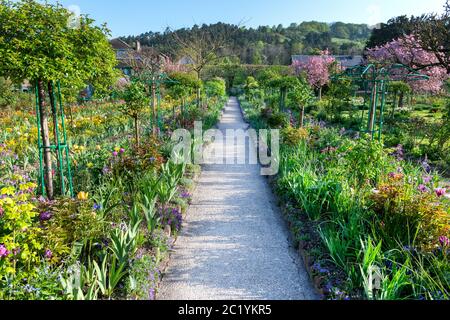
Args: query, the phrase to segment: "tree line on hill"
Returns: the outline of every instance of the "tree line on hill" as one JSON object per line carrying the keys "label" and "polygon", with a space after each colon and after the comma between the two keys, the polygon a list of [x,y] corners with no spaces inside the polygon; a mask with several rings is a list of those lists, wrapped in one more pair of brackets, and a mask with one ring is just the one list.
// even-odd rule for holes
{"label": "tree line on hill", "polygon": [[287,27],[282,25],[274,26],[261,26],[257,28],[249,28],[223,23],[219,23],[208,25],[204,24],[200,26],[195,25],[191,28],[184,28],[176,30],[167,29],[163,32],[147,32],[137,36],[130,36],[121,38],[131,45],[138,41],[144,46],[148,46],[170,55],[175,60],[183,57],[183,51],[178,40],[200,33],[214,35],[226,35],[228,39],[227,46],[220,50],[222,55],[227,57],[230,62],[237,63],[259,65],[263,64],[274,65],[287,65],[291,63],[291,56],[298,54],[311,54],[319,50],[329,49],[335,54],[351,55],[362,53],[366,43],[371,34],[371,30],[367,24],[355,24],[338,22],[330,24],[312,21],[298,24],[294,23]]}

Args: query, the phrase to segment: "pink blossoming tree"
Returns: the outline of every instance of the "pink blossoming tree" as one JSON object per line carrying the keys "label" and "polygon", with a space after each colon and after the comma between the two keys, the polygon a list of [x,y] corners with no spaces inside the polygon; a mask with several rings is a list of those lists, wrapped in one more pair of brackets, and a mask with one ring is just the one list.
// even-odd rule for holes
{"label": "pink blossoming tree", "polygon": [[448,78],[447,69],[443,67],[435,53],[423,49],[423,45],[416,35],[409,35],[390,42],[380,47],[368,49],[366,53],[369,61],[378,64],[386,65],[397,64],[402,64],[420,73],[429,77],[429,80],[412,81],[408,81],[405,72],[398,74],[395,80],[404,80],[409,83],[412,89],[416,92],[422,91],[436,93],[442,89],[443,82]]}
{"label": "pink blossoming tree", "polygon": [[331,66],[337,61],[330,54],[328,50],[327,50],[318,55],[309,57],[306,62],[298,61],[294,61],[292,66],[297,74],[304,72],[306,73],[307,79],[310,85],[317,89],[319,92],[319,99],[321,99],[323,86],[324,86],[330,82],[330,72]]}

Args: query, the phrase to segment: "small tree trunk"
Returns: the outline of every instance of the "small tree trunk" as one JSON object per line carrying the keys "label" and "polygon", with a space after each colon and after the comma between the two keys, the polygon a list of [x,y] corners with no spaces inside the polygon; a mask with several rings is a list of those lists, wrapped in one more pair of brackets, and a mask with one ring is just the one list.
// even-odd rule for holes
{"label": "small tree trunk", "polygon": [[303,128],[304,126],[305,109],[305,106],[302,106],[300,110],[299,128]]}
{"label": "small tree trunk", "polygon": [[46,109],[45,96],[44,82],[40,79],[38,82],[38,92],[39,100],[40,116],[41,134],[43,147],[44,173],[44,178],[47,196],[51,201],[53,199],[54,195],[53,181],[52,164],[50,145],[49,127],[48,120],[48,114]]}
{"label": "small tree trunk", "polygon": [[186,125],[185,112],[186,99],[183,96],[181,104],[181,115],[182,127],[184,127]]}
{"label": "small tree trunk", "polygon": [[404,93],[402,92],[400,92],[399,103],[399,109],[402,109],[404,105]]}
{"label": "small tree trunk", "polygon": [[136,148],[139,148],[140,143],[139,130],[139,124],[138,117],[135,117],[134,120],[135,132],[135,136]]}
{"label": "small tree trunk", "polygon": [[172,105],[173,118],[173,122],[176,123],[176,111],[175,104]]}
{"label": "small tree trunk", "polygon": [[322,87],[319,87],[319,100],[322,100]]}
{"label": "small tree trunk", "polygon": [[200,108],[201,106],[201,89],[199,86],[197,89],[197,107]]}

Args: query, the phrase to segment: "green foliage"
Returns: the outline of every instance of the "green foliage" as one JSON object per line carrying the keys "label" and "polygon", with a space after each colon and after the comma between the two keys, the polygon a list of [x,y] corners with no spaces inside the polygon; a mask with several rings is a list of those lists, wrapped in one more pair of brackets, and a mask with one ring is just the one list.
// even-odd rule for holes
{"label": "green foliage", "polygon": [[216,77],[212,79],[205,82],[204,87],[205,93],[210,97],[222,97],[226,96],[226,83],[224,79]]}
{"label": "green foliage", "polygon": [[303,128],[295,129],[297,128],[287,127],[281,131],[283,142],[283,144],[285,144],[289,146],[295,146],[299,145],[300,142],[306,140],[309,136],[309,134],[307,130]]}
{"label": "green foliage", "polygon": [[68,22],[71,18],[71,13],[60,5],[44,4],[31,0],[24,0],[16,2],[2,0],[0,8],[1,33],[0,42],[0,54],[2,58],[0,65],[0,73],[9,77],[18,82],[25,80],[35,81],[39,79],[46,81],[55,80],[61,80],[64,87],[75,87],[80,89],[88,83],[95,84],[100,92],[112,84],[118,74],[115,69],[116,63],[115,55],[109,44],[107,37],[109,31],[104,27],[93,26],[94,21],[86,16],[80,16],[79,27],[71,27]]}
{"label": "green foliage", "polygon": [[309,85],[303,80],[305,79],[299,79],[298,83],[292,86],[288,96],[291,101],[292,101],[295,108],[300,108],[305,106],[313,101],[315,96],[313,91]]}
{"label": "green foliage", "polygon": [[[329,271],[326,280],[327,286],[332,286],[337,276],[340,282],[338,291],[331,289],[328,297],[383,300],[422,299],[448,299],[448,246],[449,228],[448,219],[450,207],[447,198],[437,196],[434,190],[437,186],[438,177],[431,180],[426,186],[420,185],[431,178],[424,177],[423,169],[414,164],[399,160],[389,154],[393,150],[385,149],[381,143],[373,142],[364,136],[359,138],[342,130],[327,127],[320,123],[313,122],[307,129],[309,138],[290,144],[294,129],[285,129],[280,158],[280,172],[274,187],[284,203],[293,208],[288,218],[294,226],[307,224],[308,228],[302,229],[304,239],[308,239],[305,249],[312,252],[310,245],[320,252],[315,257],[325,263],[332,263],[340,272]],[[243,109],[247,117],[252,114],[253,109],[242,100]],[[396,156],[402,155],[397,147]],[[262,122],[264,128],[268,126],[266,122]],[[262,115],[267,117],[267,111]]]}
{"label": "green foliage", "polygon": [[148,254],[146,254],[135,258],[133,265],[129,272],[129,278],[127,282],[127,289],[128,293],[133,299],[138,300],[151,300],[155,299],[156,289],[159,279],[159,275],[157,267],[154,259],[155,258]]}
{"label": "green foliage", "polygon": [[111,238],[111,250],[120,265],[126,266],[128,263],[130,257],[135,253],[137,245],[137,238],[138,236],[140,223],[140,219],[135,225],[131,225],[125,226],[122,230],[118,229],[113,230],[110,236]]}
{"label": "green foliage", "polygon": [[63,199],[48,208],[44,209],[51,213],[52,217],[49,221],[44,224],[45,230],[45,238],[55,255],[59,253],[63,254],[67,254],[67,248],[71,248],[74,243],[79,242],[86,243],[99,241],[106,237],[108,232],[108,227],[102,215],[97,214],[94,208],[93,202],[88,200],[81,200]]}
{"label": "green foliage", "polygon": [[17,101],[17,97],[14,93],[14,86],[11,80],[0,77],[0,108],[10,107],[14,105],[15,105],[16,101]]}
{"label": "green foliage", "polygon": [[121,111],[128,116],[134,119],[139,118],[147,107],[148,107],[150,103],[150,99],[146,92],[146,88],[144,84],[140,82],[132,82],[120,93],[120,97],[125,101],[125,105],[121,107]]}
{"label": "green foliage", "polygon": [[0,186],[0,249],[2,253],[0,257],[0,283],[5,280],[5,276],[10,276],[22,270],[26,272],[33,273],[33,266],[40,264],[45,249],[40,237],[42,231],[33,222],[39,214],[35,205],[30,202],[34,189],[37,185],[25,181],[19,176],[13,176],[14,185]]}
{"label": "green foliage", "polygon": [[289,124],[289,119],[287,115],[287,114],[280,112],[270,112],[266,115],[267,123],[270,127],[275,129],[278,128],[284,128],[288,126]]}
{"label": "green foliage", "polygon": [[385,243],[395,247],[396,242],[406,246],[417,247],[424,251],[431,251],[439,247],[439,238],[443,235],[448,235],[450,231],[450,226],[448,217],[449,213],[448,209],[442,204],[436,202],[437,198],[434,193],[416,191],[417,186],[411,184],[406,182],[403,174],[390,174],[371,197],[373,201],[371,207],[376,213],[376,220],[374,224]]}
{"label": "green foliage", "polygon": [[191,73],[178,72],[169,74],[171,81],[166,84],[167,89],[170,96],[175,99],[181,99],[186,98],[191,95],[195,93],[197,89],[202,87],[202,82],[197,78],[195,74]]}
{"label": "green foliage", "polygon": [[42,301],[55,300],[63,300],[61,293],[63,289],[59,279],[61,272],[60,268],[53,268],[44,264],[37,267],[33,273],[19,272],[14,275],[9,275],[5,277],[4,281],[0,281],[0,300],[38,300]]}

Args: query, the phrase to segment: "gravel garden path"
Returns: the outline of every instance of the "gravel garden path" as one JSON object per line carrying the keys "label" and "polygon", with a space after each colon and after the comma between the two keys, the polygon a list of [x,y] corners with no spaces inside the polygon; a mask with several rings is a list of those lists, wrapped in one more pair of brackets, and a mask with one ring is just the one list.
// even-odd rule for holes
{"label": "gravel garden path", "polygon": [[[261,176],[259,165],[225,165],[204,165],[194,196],[193,203],[188,211],[185,226],[178,239],[169,265],[159,291],[158,299],[163,300],[308,300],[317,299],[307,274],[289,240],[288,232],[265,177]],[[244,122],[236,98],[231,98],[226,107],[221,121],[217,126],[223,132],[227,129],[245,129],[249,126]],[[235,157],[236,150],[225,150],[225,157]]]}

